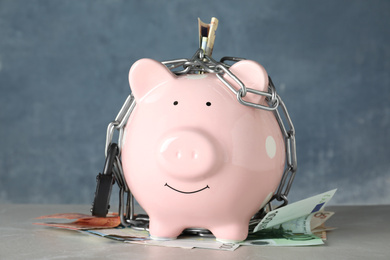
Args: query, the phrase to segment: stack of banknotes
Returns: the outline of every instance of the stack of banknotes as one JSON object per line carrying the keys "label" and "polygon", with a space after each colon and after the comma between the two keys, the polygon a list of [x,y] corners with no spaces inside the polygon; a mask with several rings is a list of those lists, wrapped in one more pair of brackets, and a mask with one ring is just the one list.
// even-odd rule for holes
{"label": "stack of banknotes", "polygon": [[73,221],[69,223],[57,222],[47,222],[33,223],[40,225],[63,229],[73,230],[108,239],[129,243],[148,245],[155,245],[168,247],[193,248],[200,248],[232,251],[241,246],[307,246],[322,245],[326,239],[326,232],[335,228],[326,227],[325,222],[335,213],[324,210],[326,205],[336,192],[336,190],[332,190],[327,192],[308,198],[268,212],[261,220],[252,220],[249,226],[249,234],[246,240],[238,243],[225,243],[217,241],[213,236],[205,236],[184,234],[173,240],[158,241],[150,239],[148,231],[144,230],[136,230],[130,227],[125,228],[120,225],[120,219],[117,213],[111,213],[104,218],[97,217],[76,213],[69,213],[41,216],[37,219],[72,219]]}

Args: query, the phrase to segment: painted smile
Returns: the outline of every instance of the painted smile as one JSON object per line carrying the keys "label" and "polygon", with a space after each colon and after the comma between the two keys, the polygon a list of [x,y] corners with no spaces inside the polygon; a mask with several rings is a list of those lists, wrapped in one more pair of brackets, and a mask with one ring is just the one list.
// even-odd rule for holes
{"label": "painted smile", "polygon": [[208,185],[201,189],[194,191],[185,192],[187,191],[181,191],[172,187],[166,183],[164,186],[166,186],[171,189],[177,192],[187,194],[191,194],[199,192],[210,188]]}

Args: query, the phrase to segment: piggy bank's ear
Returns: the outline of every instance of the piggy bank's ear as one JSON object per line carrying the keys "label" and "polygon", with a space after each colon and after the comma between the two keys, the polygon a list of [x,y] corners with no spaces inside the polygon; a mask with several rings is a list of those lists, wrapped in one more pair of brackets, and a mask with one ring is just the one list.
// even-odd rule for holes
{"label": "piggy bank's ear", "polygon": [[[258,63],[254,61],[248,60],[244,60],[236,63],[231,66],[229,70],[246,86],[244,87],[250,88],[261,91],[267,92],[269,83],[268,79],[268,75],[266,71],[263,66]],[[253,94],[248,92],[246,96],[242,99],[254,103],[258,103],[266,97]],[[227,80],[238,90],[239,86],[236,82],[232,80],[229,76],[225,74],[224,77]]]}
{"label": "piggy bank's ear", "polygon": [[130,87],[134,96],[136,100],[140,100],[148,93],[157,86],[162,83],[173,79],[176,77],[166,66],[159,62],[154,60],[145,58],[137,61],[132,66],[129,73],[129,81]]}

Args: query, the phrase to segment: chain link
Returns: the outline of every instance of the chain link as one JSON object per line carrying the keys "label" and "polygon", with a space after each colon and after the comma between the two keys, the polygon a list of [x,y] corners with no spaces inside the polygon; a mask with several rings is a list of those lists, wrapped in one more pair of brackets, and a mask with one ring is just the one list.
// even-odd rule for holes
{"label": "chain link", "polygon": [[136,104],[134,97],[131,93],[125,101],[117,115],[114,121],[110,122],[107,128],[106,138],[105,149],[105,156],[107,157],[108,148],[112,142],[115,130],[119,130],[118,145],[119,149],[119,153],[121,153],[121,148],[124,130],[124,126],[125,126],[130,115],[134,109]]}
{"label": "chain link", "polygon": [[[288,199],[287,197],[293,182],[297,169],[296,141],[295,140],[295,129],[286,107],[279,95],[277,95],[277,99],[279,102],[279,107],[288,125],[288,131],[286,128],[283,120],[279,110],[274,110],[273,112],[276,119],[279,125],[285,140],[286,154],[286,167],[282,177],[281,181],[277,190],[270,202],[274,201],[272,200],[276,199],[278,201],[283,201],[283,203],[280,207],[288,204]],[[269,82],[273,85],[272,81]],[[269,202],[269,207],[271,205]]]}
{"label": "chain link", "polygon": [[[235,94],[239,103],[246,106],[273,112],[278,123],[285,140],[286,156],[286,166],[281,180],[277,190],[268,204],[270,208],[273,200],[284,202],[279,207],[287,205],[288,201],[287,197],[293,182],[297,169],[297,158],[296,153],[295,130],[291,118],[283,101],[277,93],[271,78],[269,76],[269,80],[268,92],[260,91],[246,87],[242,81],[228,69],[232,66],[224,62],[227,61],[237,62],[246,59],[235,57],[223,57],[219,62],[206,55],[202,49],[198,49],[191,59],[176,59],[161,62],[176,75],[204,73],[214,73],[222,83],[231,91]],[[126,184],[123,173],[119,154],[115,162],[114,172],[120,189],[120,197],[119,208],[121,216],[121,221],[123,225],[133,225],[137,226],[137,221],[134,216],[134,199],[129,189]],[[113,141],[113,138],[115,130],[119,131],[118,142],[119,152],[120,154],[124,128],[130,116],[136,105],[134,97],[131,93],[127,98],[114,121],[110,122],[107,128],[105,151],[107,157],[107,151]],[[261,96],[265,96],[268,106],[243,100],[248,93]],[[237,90],[224,76],[233,80],[239,87]],[[127,200],[124,204],[124,193],[127,193]],[[145,221],[143,219],[140,226],[145,225]],[[284,120],[286,121],[288,127],[287,129]]]}

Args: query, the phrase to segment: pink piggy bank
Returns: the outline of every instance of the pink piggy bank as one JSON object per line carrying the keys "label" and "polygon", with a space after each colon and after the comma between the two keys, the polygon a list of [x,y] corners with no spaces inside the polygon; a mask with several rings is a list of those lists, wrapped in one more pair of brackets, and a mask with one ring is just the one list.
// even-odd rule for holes
{"label": "pink piggy bank", "polygon": [[[186,228],[204,228],[210,230],[219,241],[242,241],[247,237],[249,221],[253,215],[269,201],[281,180],[285,164],[285,149],[284,140],[278,124],[272,112],[243,105],[238,102],[236,96],[213,73],[181,75],[177,76],[159,62],[149,59],[141,59],[130,68],[129,81],[137,105],[126,124],[122,147],[122,160],[125,179],[134,196],[150,218],[149,235],[155,239],[174,239]],[[264,68],[254,61],[244,60],[234,64],[230,69],[248,88],[264,91],[268,90],[268,77]],[[248,92],[244,99],[259,104],[266,104],[263,96],[255,95]],[[226,80],[236,84],[226,76]]]}

